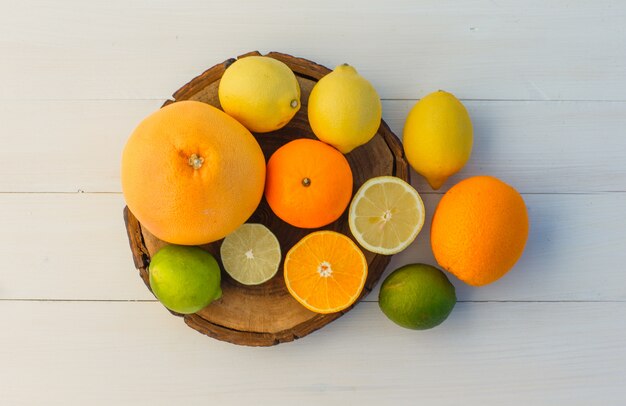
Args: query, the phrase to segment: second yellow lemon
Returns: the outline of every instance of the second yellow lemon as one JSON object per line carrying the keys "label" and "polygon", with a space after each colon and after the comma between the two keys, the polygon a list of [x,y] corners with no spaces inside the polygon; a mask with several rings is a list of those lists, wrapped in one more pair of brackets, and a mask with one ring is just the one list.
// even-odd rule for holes
{"label": "second yellow lemon", "polygon": [[454,95],[440,90],[430,94],[419,101],[411,110],[406,121],[403,134],[403,142],[405,153],[410,164],[416,172],[425,177],[433,189],[439,189],[448,178],[462,168],[470,157],[473,141],[473,133],[472,124],[468,113],[464,106]]}
{"label": "second yellow lemon", "polygon": [[314,87],[311,92],[308,103],[308,116],[311,127],[316,136],[322,141],[333,146],[346,155],[355,148],[368,142],[376,133],[381,123],[382,111],[381,101],[374,87],[350,65],[344,64],[335,68],[335,70],[322,78]]}

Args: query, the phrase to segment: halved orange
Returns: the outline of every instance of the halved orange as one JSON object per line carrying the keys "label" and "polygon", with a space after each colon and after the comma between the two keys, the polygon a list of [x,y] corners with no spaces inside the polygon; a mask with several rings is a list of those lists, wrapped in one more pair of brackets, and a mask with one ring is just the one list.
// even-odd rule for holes
{"label": "halved orange", "polygon": [[352,305],[359,297],[364,287],[368,272],[368,267],[366,259],[362,251],[351,239],[344,235],[333,231],[317,231],[306,236],[291,248],[285,257],[284,268],[284,275],[286,286],[293,297],[300,303],[311,311],[324,314],[337,312],[345,309]]}

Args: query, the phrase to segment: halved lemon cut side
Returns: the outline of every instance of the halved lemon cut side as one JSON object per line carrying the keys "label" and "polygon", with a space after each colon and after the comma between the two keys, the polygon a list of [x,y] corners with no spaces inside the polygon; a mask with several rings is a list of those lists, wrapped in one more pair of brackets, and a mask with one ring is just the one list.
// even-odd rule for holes
{"label": "halved lemon cut side", "polygon": [[391,176],[381,176],[370,179],[364,183],[354,196],[349,209],[349,224],[351,232],[359,244],[368,251],[379,254],[392,255],[400,252],[407,248],[415,239],[423,227],[425,216],[425,211],[423,202],[417,191],[408,183],[399,178]]}

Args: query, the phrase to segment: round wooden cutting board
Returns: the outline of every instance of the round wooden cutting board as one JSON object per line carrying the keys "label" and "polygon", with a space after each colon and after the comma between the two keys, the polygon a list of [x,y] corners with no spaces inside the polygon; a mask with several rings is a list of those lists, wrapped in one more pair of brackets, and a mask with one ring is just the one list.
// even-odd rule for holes
{"label": "round wooden cutting board", "polygon": [[[187,325],[200,332],[217,339],[241,345],[258,346],[269,346],[298,339],[324,326],[351,309],[338,313],[323,315],[309,311],[292,298],[284,284],[282,267],[274,278],[260,286],[245,286],[233,280],[226,272],[222,272],[223,297],[197,313],[182,316]],[[384,175],[393,175],[408,181],[409,175],[407,162],[400,142],[383,120],[375,137],[367,144],[346,155],[354,175],[353,195],[368,178]],[[254,134],[264,153],[266,161],[277,148],[294,139],[301,138],[315,138],[307,119],[307,106],[309,94],[316,81],[328,73],[329,69],[307,60],[271,51],[268,56],[284,62],[295,72],[301,88],[301,109],[286,127],[274,132],[262,134]],[[134,262],[149,289],[148,266],[152,255],[166,243],[158,239],[142,226],[129,210],[124,208],[124,217]],[[174,93],[172,100],[167,100],[164,105],[183,100],[197,100],[219,107],[218,92],[219,81],[225,70],[236,59],[230,59],[209,69]],[[313,230],[300,229],[287,224],[274,215],[264,198],[249,222],[264,224],[272,230],[280,241],[283,257],[294,244]],[[377,255],[364,250],[368,262],[369,271],[364,290],[359,300],[369,293],[378,281],[390,260],[389,256]],[[353,238],[349,229],[346,211],[339,220],[323,228],[340,232]],[[202,247],[213,254],[219,261],[220,241]],[[261,54],[252,51],[238,58]]]}

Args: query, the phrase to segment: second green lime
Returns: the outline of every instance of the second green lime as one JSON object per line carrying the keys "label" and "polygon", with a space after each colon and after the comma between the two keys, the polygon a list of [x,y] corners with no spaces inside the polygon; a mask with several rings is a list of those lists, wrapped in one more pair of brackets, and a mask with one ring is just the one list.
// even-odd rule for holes
{"label": "second green lime", "polygon": [[456,303],[456,295],[454,287],[442,271],[432,266],[424,264],[408,264],[394,271],[386,278],[381,287],[379,295],[379,305],[384,314],[395,323],[406,328],[418,330],[430,329],[442,323],[450,314]]}

